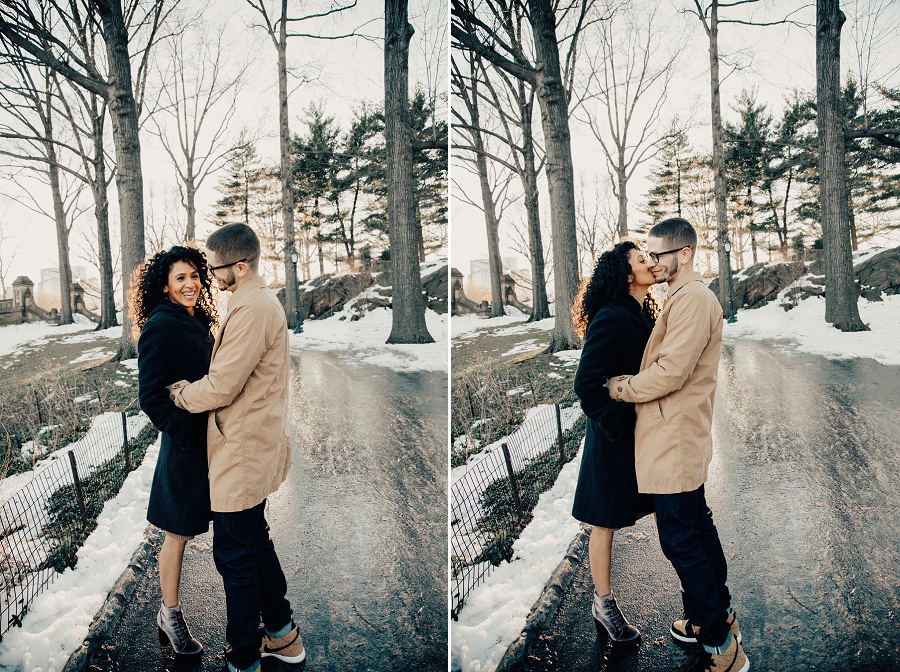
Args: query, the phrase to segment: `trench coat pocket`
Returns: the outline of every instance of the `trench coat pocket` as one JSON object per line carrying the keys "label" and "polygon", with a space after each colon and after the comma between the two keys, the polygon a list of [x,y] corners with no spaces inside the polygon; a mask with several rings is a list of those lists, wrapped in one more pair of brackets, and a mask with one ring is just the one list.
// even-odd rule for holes
{"label": "trench coat pocket", "polygon": [[215,455],[225,447],[226,439],[220,430],[215,411],[211,411],[209,415],[207,437],[207,453],[208,463],[211,464]]}

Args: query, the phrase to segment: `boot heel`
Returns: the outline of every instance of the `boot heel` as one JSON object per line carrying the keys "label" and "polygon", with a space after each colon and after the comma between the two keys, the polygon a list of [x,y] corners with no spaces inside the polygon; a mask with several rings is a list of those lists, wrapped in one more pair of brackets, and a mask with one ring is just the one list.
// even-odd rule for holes
{"label": "boot heel", "polygon": [[162,629],[158,627],[158,635],[159,641],[161,645],[166,645],[170,643],[168,637]]}

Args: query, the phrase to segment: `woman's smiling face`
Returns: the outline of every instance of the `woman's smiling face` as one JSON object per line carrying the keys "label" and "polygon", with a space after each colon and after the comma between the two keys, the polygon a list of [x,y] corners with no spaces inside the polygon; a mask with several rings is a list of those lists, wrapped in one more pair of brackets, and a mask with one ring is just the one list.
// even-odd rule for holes
{"label": "woman's smiling face", "polygon": [[185,308],[191,315],[199,297],[201,286],[200,277],[197,270],[192,264],[182,261],[176,261],[169,271],[167,285],[162,289],[170,301]]}

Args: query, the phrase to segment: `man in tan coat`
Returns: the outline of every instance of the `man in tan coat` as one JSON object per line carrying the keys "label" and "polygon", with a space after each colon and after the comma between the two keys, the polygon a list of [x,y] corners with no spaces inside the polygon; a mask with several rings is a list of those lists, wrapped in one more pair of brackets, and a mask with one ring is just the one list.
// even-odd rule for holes
{"label": "man in tan coat", "polygon": [[615,377],[607,383],[611,398],[636,404],[635,463],[639,492],[653,494],[659,537],[663,552],[674,567],[682,585],[686,619],[674,621],[669,632],[680,642],[700,642],[709,656],[706,669],[717,672],[746,672],[750,664],[740,645],[741,638],[726,582],[728,568],[703,490],[712,453],[712,415],[722,336],[722,310],[715,295],[706,287],[693,267],[698,237],[692,226],[684,219],[672,218],[655,225],[648,233],[647,246],[657,283],[668,283],[668,296],[644,351],[640,374]]}
{"label": "man in tan coat", "polygon": [[[182,380],[169,388],[176,405],[192,413],[208,412],[207,449],[214,534],[213,551],[216,566],[223,579],[227,608],[226,657],[231,672],[258,670],[261,656],[273,656],[285,662],[300,663],[306,656],[286,595],[286,581],[268,531],[265,514],[266,498],[284,482],[289,467],[291,442],[288,429],[289,344],[284,309],[258,273],[260,246],[258,236],[245,224],[231,224],[218,229],[206,240],[207,258],[220,290],[231,291],[228,309],[215,340],[209,374],[192,384]],[[258,629],[260,616],[266,628],[263,636]]]}

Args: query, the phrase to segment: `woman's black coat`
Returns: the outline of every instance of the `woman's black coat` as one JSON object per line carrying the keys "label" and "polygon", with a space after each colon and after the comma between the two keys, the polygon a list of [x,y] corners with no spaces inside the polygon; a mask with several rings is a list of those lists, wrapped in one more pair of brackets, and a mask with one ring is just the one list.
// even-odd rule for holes
{"label": "woman's black coat", "polygon": [[604,384],[612,376],[638,373],[644,350],[653,325],[634,298],[628,296],[600,308],[589,324],[574,383],[575,392],[588,419],[584,450],[573,505],[573,517],[588,524],[614,529],[633,525],[639,515],[653,510],[649,496],[638,495],[634,463],[634,429],[636,417],[633,404],[611,400]]}
{"label": "woman's black coat", "polygon": [[162,435],[161,446],[151,488],[147,516],[149,522],[165,531],[190,537],[208,531],[211,518],[206,445],[207,413],[192,414],[177,407],[169,397],[167,385],[181,380],[196,381],[208,374],[213,344],[213,340],[208,323],[200,317],[191,316],[186,309],[165,300],[153,308],[138,341],[139,405]]}

